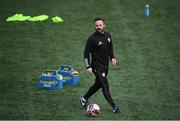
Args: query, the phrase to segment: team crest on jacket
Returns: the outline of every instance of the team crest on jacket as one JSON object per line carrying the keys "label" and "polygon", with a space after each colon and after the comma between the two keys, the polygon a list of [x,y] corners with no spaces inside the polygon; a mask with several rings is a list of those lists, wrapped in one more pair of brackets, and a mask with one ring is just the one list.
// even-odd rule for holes
{"label": "team crest on jacket", "polygon": [[109,44],[111,40],[109,37],[108,40]]}

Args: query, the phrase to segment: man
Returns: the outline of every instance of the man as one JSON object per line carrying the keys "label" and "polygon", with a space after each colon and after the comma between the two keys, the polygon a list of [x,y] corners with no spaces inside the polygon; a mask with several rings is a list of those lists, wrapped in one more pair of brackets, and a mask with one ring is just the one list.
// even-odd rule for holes
{"label": "man", "polygon": [[[116,60],[114,56],[113,47],[112,41],[110,33],[109,33],[104,30],[105,28],[105,22],[104,20],[100,18],[96,18],[94,21],[96,31],[88,38],[85,48],[84,53],[84,58],[85,64],[87,71],[88,74],[93,75],[94,73],[95,77],[95,82],[89,89],[85,95],[81,97],[80,98],[81,105],[85,108],[87,107],[87,102],[89,98],[101,88],[102,88],[103,94],[105,98],[112,107],[112,111],[115,113],[117,113],[119,112],[119,108],[118,107],[114,102],[111,97],[109,90],[109,84],[107,79],[109,63],[109,60],[111,60],[112,65],[116,65]],[[91,57],[91,61],[90,59]]]}

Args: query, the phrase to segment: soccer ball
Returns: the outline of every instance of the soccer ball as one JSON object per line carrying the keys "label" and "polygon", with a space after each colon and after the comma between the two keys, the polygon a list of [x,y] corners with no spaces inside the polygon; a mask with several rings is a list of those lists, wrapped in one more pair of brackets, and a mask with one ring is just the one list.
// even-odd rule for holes
{"label": "soccer ball", "polygon": [[97,116],[98,113],[99,115],[100,111],[100,107],[96,104],[89,104],[87,107],[86,111],[88,115],[93,116],[91,117]]}

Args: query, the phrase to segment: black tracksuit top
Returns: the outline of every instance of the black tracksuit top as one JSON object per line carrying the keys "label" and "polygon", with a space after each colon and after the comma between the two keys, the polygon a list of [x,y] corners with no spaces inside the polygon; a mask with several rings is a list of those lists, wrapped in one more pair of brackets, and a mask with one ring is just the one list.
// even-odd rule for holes
{"label": "black tracksuit top", "polygon": [[85,65],[87,69],[91,67],[91,68],[96,69],[108,69],[109,65],[109,59],[115,58],[114,56],[112,40],[110,33],[106,32],[103,33],[105,34],[99,34],[95,32],[89,37],[86,43],[85,49],[84,52],[84,57]]}

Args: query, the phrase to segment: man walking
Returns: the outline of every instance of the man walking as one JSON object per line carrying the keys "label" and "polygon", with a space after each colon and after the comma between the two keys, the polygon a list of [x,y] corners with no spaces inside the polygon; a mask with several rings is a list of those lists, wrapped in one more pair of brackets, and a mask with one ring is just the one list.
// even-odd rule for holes
{"label": "man walking", "polygon": [[119,108],[118,107],[114,102],[109,91],[109,84],[107,78],[108,73],[109,61],[110,60],[113,65],[116,65],[116,60],[114,56],[113,47],[112,41],[110,33],[106,32],[105,29],[105,22],[104,20],[100,18],[96,18],[94,21],[96,31],[88,38],[85,48],[84,53],[84,59],[87,73],[91,75],[95,74],[95,82],[89,89],[85,95],[81,97],[80,98],[81,105],[85,108],[87,107],[87,103],[89,98],[94,94],[101,88],[102,88],[103,94],[105,98],[112,107],[112,111],[115,113],[117,113],[119,112]]}

